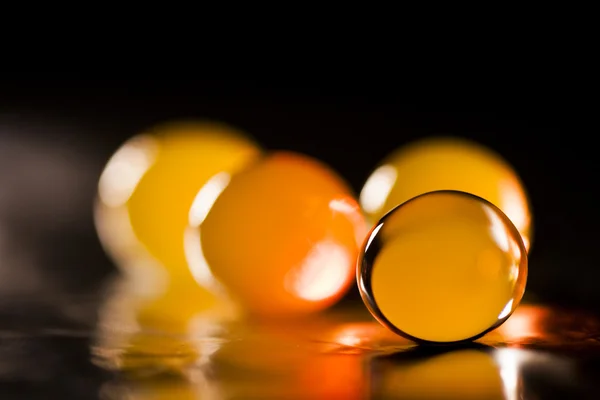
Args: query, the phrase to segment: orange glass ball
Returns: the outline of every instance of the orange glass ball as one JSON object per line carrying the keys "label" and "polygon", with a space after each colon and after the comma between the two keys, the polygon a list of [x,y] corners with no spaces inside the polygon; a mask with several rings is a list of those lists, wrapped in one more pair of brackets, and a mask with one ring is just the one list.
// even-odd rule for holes
{"label": "orange glass ball", "polygon": [[250,314],[269,316],[280,316],[322,310],[338,301],[353,284],[356,256],[367,230],[364,218],[353,193],[345,181],[330,168],[321,162],[308,156],[292,152],[278,151],[270,154],[248,168],[235,175],[217,199],[199,228],[200,239],[204,256],[213,275]]}

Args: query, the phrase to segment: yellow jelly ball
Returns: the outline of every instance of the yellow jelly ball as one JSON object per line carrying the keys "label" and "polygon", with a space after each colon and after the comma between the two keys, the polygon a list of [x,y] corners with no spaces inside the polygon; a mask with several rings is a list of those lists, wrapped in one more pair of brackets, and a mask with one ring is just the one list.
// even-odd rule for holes
{"label": "yellow jelly ball", "polygon": [[[125,269],[137,267],[144,258],[146,263],[155,262],[166,270],[171,278],[190,277],[185,244],[185,233],[195,222],[190,210],[201,190],[215,197],[219,192],[219,182],[243,168],[259,157],[261,153],[260,146],[246,134],[234,128],[221,123],[201,121],[171,123],[157,126],[145,133],[134,137],[125,143],[108,162],[100,178],[96,208],[96,225],[103,245],[119,266]],[[206,202],[199,207],[210,207]]]}
{"label": "yellow jelly ball", "polygon": [[487,200],[501,209],[511,220],[521,234],[528,251],[532,240],[532,215],[526,191],[517,173],[508,162],[496,152],[480,144],[464,139],[444,137],[419,140],[402,147],[388,155],[368,177],[360,193],[359,201],[367,217],[373,222],[379,220],[383,215],[396,206],[420,194],[438,190],[456,190],[471,193]]}
{"label": "yellow jelly ball", "polygon": [[460,191],[437,191],[418,196],[393,209],[374,226],[367,238],[359,257],[357,275],[360,293],[365,303],[375,318],[396,333],[417,342],[427,343],[431,342],[448,343],[473,340],[502,324],[517,307],[524,293],[528,269],[527,252],[519,233],[508,217],[498,208],[482,198]]}

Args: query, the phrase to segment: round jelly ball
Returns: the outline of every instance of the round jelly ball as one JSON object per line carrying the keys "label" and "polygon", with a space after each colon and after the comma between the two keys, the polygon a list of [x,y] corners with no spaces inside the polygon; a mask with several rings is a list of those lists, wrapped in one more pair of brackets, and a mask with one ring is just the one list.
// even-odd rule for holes
{"label": "round jelly ball", "polygon": [[[96,225],[103,246],[121,268],[127,269],[154,262],[168,272],[170,277],[186,277],[190,274],[184,242],[185,233],[193,222],[189,212],[201,190],[215,198],[222,182],[230,175],[250,164],[262,154],[261,147],[244,132],[222,123],[203,121],[182,121],[159,125],[142,134],[135,136],[118,149],[107,164],[100,178],[96,206]],[[207,207],[206,202],[200,206]]]}
{"label": "round jelly ball", "polygon": [[355,263],[359,248],[367,231],[363,215],[353,193],[345,181],[327,165],[307,155],[277,150],[234,176],[211,208],[199,229],[203,253],[212,273],[245,308],[250,314],[265,316],[284,316],[321,310],[338,301],[354,282]]}
{"label": "round jelly ball", "polygon": [[525,245],[529,250],[532,237],[532,215],[527,194],[519,176],[509,163],[495,151],[480,144],[466,139],[447,137],[438,137],[418,140],[400,148],[388,155],[368,177],[360,193],[359,201],[367,217],[374,223],[394,207],[420,194],[438,190],[456,190],[471,193],[489,201],[501,209],[511,220],[522,235]]}
{"label": "round jelly ball", "polygon": [[366,240],[359,258],[357,274],[359,289],[365,304],[377,320],[401,336],[422,343],[450,343],[473,340],[502,324],[517,307],[524,293],[528,269],[527,252],[518,230],[501,210],[486,200],[468,193],[456,191],[437,191],[418,196],[394,208],[373,227]]}

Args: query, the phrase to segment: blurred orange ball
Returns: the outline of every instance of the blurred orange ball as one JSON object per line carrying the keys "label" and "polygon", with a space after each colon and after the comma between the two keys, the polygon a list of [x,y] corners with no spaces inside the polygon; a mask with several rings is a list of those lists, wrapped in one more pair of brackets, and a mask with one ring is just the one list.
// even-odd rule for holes
{"label": "blurred orange ball", "polygon": [[290,152],[279,151],[270,154],[250,167],[233,176],[229,184],[217,199],[199,229],[204,256],[213,274],[251,315],[278,316],[318,311],[331,306],[343,296],[354,282],[356,257],[367,230],[364,218],[353,193],[345,181],[325,164],[308,156]]}

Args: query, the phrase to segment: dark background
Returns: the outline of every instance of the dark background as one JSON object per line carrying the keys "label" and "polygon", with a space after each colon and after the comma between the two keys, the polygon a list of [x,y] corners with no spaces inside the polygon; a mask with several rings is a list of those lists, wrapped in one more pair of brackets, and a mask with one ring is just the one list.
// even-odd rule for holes
{"label": "dark background", "polygon": [[[215,81],[94,81],[0,82],[0,309],[4,314],[17,313],[14,303],[3,299],[21,299],[20,308],[30,304],[67,307],[74,320],[86,320],[85,299],[73,304],[72,295],[81,296],[92,292],[99,281],[114,269],[100,247],[94,231],[91,210],[97,180],[106,161],[123,141],[157,123],[172,119],[200,117],[223,121],[243,129],[269,149],[287,149],[302,152],[325,161],[347,179],[357,192],[370,172],[382,158],[395,148],[422,136],[448,134],[470,138],[490,147],[502,154],[518,171],[529,193],[534,214],[534,240],[530,258],[530,271],[527,296],[531,299],[561,305],[600,310],[599,272],[598,268],[599,216],[596,194],[598,157],[594,145],[593,130],[583,128],[581,122],[590,118],[585,112],[568,111],[566,101],[550,104],[529,98],[529,105],[518,108],[510,100],[493,103],[474,98],[467,110],[455,110],[458,101],[413,103],[397,88],[375,84],[336,85],[323,83],[305,84]],[[475,111],[479,106],[486,106],[486,111]],[[355,291],[348,299],[358,300]]]}

